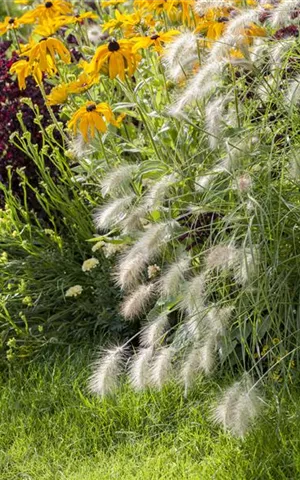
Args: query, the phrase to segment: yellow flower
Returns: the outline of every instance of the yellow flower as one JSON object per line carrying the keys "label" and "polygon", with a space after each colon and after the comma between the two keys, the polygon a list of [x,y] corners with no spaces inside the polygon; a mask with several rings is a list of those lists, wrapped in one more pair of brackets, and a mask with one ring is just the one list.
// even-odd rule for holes
{"label": "yellow flower", "polygon": [[67,99],[69,94],[82,93],[88,89],[94,84],[94,80],[84,72],[80,74],[77,80],[67,83],[63,83],[56,86],[52,89],[49,95],[47,95],[47,104],[51,106],[60,104],[65,103]]}
{"label": "yellow flower", "polygon": [[32,75],[37,83],[41,83],[42,79],[42,72],[38,66],[35,62],[30,65],[28,59],[21,59],[16,62],[11,66],[10,71],[11,74],[17,74],[19,89],[21,90],[26,88],[26,78]]}
{"label": "yellow flower", "polygon": [[47,95],[47,104],[51,106],[61,104],[65,102],[67,100],[68,96],[68,85],[64,83],[63,83],[56,86],[51,90],[50,94]]}
{"label": "yellow flower", "polygon": [[92,258],[85,260],[82,265],[82,270],[83,272],[87,272],[93,269],[99,264],[99,260],[93,257]]}
{"label": "yellow flower", "polygon": [[108,66],[109,77],[113,79],[118,75],[122,81],[125,79],[125,72],[132,76],[136,70],[137,64],[141,57],[132,51],[132,43],[128,40],[122,40],[118,41],[112,38],[107,45],[102,45],[98,47],[90,64],[85,70],[88,74],[95,75],[101,71],[103,67]]}
{"label": "yellow flower", "polygon": [[136,37],[131,40],[134,44],[133,51],[135,52],[139,49],[144,48],[148,48],[152,46],[154,46],[156,51],[161,52],[163,48],[163,44],[167,42],[171,42],[172,41],[174,36],[180,34],[180,32],[176,30],[171,30],[165,33],[157,33],[150,36],[140,37]]}
{"label": "yellow flower", "polygon": [[81,285],[76,285],[71,287],[67,290],[67,291],[65,295],[67,297],[76,297],[82,294],[83,289]]}
{"label": "yellow flower", "polygon": [[114,29],[125,29],[127,34],[133,33],[133,28],[141,22],[142,18],[142,11],[136,11],[131,14],[123,14],[116,10],[115,13],[115,19],[112,19],[102,25],[102,30],[104,31],[108,30],[110,34]]}
{"label": "yellow flower", "polygon": [[159,14],[162,13],[166,13],[170,18],[178,12],[178,0],[154,0],[156,1],[150,0],[134,0],[134,6],[135,6],[139,9],[144,9],[148,10],[153,11]]}
{"label": "yellow flower", "polygon": [[119,4],[125,3],[126,0],[102,0],[101,5],[103,7],[115,6]]}
{"label": "yellow flower", "polygon": [[72,15],[62,15],[54,19],[54,23],[57,27],[58,28],[65,25],[76,24],[81,24],[83,23],[85,19],[97,19],[98,17],[97,15],[91,12],[85,12],[74,16]]}
{"label": "yellow flower", "polygon": [[14,3],[17,4],[23,5],[27,5],[31,2],[28,0],[15,0]]}
{"label": "yellow flower", "polygon": [[0,35],[2,35],[6,33],[10,30],[19,28],[21,24],[20,20],[16,18],[6,16],[3,22],[0,22]]}
{"label": "yellow flower", "polygon": [[95,79],[93,78],[85,72],[83,72],[79,75],[78,79],[73,81],[68,84],[68,89],[70,93],[82,93],[86,91],[95,83]]}
{"label": "yellow flower", "polygon": [[93,102],[87,102],[85,106],[79,108],[72,117],[68,124],[68,128],[73,130],[74,135],[76,135],[78,130],[79,129],[86,143],[89,139],[89,137],[94,138],[96,130],[101,133],[105,133],[107,129],[107,122],[119,128],[119,126],[123,118],[122,115],[116,119],[111,109],[107,103],[101,103],[97,105]]}
{"label": "yellow flower", "polygon": [[36,7],[32,10],[25,13],[23,17],[25,17],[28,23],[33,23],[38,20],[39,21],[47,21],[55,18],[60,15],[67,15],[72,13],[73,9],[72,4],[64,0],[46,0],[41,4]]}
{"label": "yellow flower", "polygon": [[71,57],[69,52],[61,41],[52,37],[44,38],[37,43],[30,44],[22,51],[21,56],[29,56],[29,66],[34,65],[32,64],[37,63],[39,69],[43,72],[47,72],[50,76],[57,72],[56,63],[56,55],[58,55],[63,62],[67,64],[71,63]]}

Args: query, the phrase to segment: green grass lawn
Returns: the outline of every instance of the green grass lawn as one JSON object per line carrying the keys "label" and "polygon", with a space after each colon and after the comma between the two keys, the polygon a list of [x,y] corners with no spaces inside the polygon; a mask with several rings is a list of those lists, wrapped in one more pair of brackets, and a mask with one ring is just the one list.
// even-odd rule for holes
{"label": "green grass lawn", "polygon": [[1,386],[0,480],[26,479],[31,480],[50,480],[159,479],[180,479],[261,480],[300,479],[300,450],[299,439],[300,429],[299,394],[294,393],[280,402],[273,402],[263,414],[256,427],[243,441],[234,439],[213,426],[209,420],[209,410],[218,388],[215,383],[200,383],[191,392],[188,400],[184,399],[181,388],[172,384],[161,393],[148,392],[138,395],[125,387],[117,397],[102,401],[89,395],[86,390],[89,356],[83,352],[66,360],[60,356],[33,363],[26,367],[13,367],[9,375],[4,375]]}

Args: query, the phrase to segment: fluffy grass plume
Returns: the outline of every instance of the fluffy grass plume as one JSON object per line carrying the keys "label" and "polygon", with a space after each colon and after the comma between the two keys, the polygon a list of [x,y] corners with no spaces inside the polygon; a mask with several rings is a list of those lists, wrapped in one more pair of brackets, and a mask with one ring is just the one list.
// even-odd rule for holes
{"label": "fluffy grass plume", "polygon": [[155,285],[152,283],[148,284],[142,284],[137,287],[127,298],[125,298],[121,306],[121,312],[123,316],[126,320],[131,320],[135,318],[140,316],[146,312],[146,309],[155,291]]}
{"label": "fluffy grass plume", "polygon": [[89,379],[89,390],[93,393],[102,397],[113,394],[117,389],[119,385],[119,380],[123,365],[126,358],[126,352],[123,346],[118,346],[104,351],[94,363],[93,368],[93,372]]}
{"label": "fluffy grass plume", "polygon": [[135,198],[134,195],[128,195],[128,196],[116,199],[106,204],[102,207],[96,210],[93,216],[94,220],[95,227],[100,230],[109,230],[114,227],[118,225],[124,218],[126,216],[127,210]]}
{"label": "fluffy grass plume", "polygon": [[167,312],[164,312],[158,316],[158,317],[144,325],[141,331],[140,338],[140,342],[143,347],[153,346],[157,346],[158,342],[161,340],[169,325],[168,314]]}
{"label": "fluffy grass plume", "polygon": [[138,170],[138,165],[132,165],[128,164],[126,165],[122,165],[110,171],[104,178],[101,183],[101,191],[104,198],[107,195],[116,196],[120,197],[120,195],[128,194],[129,192],[131,182],[135,172]]}
{"label": "fluffy grass plume", "polygon": [[225,391],[213,413],[212,417],[215,423],[222,425],[225,430],[229,430],[232,434],[238,437],[244,437],[257,417],[263,402],[259,395],[256,387],[254,387],[253,381],[248,374],[245,374],[241,381],[235,383]]}
{"label": "fluffy grass plume", "polygon": [[188,254],[184,253],[178,260],[168,266],[166,270],[162,276],[160,280],[160,286],[161,292],[164,297],[169,297],[176,296],[179,292],[181,288],[184,281],[184,276],[188,270],[190,266],[190,258]]}
{"label": "fluffy grass plume", "polygon": [[157,389],[161,390],[166,383],[172,379],[173,375],[173,368],[172,361],[174,354],[174,349],[169,346],[164,346],[159,349],[156,353],[152,362],[150,376],[151,374],[151,382]]}
{"label": "fluffy grass plume", "polygon": [[167,244],[172,238],[172,234],[178,225],[174,220],[169,222],[163,222],[151,225],[145,232],[141,234],[139,238],[131,248],[126,253],[121,259],[119,263],[116,278],[118,285],[123,289],[133,288],[139,281],[142,275],[143,271],[149,263],[153,262],[159,254],[163,246]]}
{"label": "fluffy grass plume", "polygon": [[150,384],[151,376],[150,369],[153,356],[154,352],[154,348],[151,346],[146,348],[141,348],[133,357],[131,362],[129,376],[130,382],[133,388],[138,391],[144,390]]}

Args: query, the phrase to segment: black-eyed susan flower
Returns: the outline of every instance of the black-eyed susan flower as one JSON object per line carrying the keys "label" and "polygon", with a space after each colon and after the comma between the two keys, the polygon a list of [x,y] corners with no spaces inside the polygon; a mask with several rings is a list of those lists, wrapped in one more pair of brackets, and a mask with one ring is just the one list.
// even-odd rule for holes
{"label": "black-eyed susan flower", "polygon": [[68,88],[68,84],[64,83],[62,83],[52,88],[51,92],[47,96],[47,104],[51,106],[57,105],[65,103],[68,97],[69,93]]}
{"label": "black-eyed susan flower", "polygon": [[47,0],[42,3],[30,11],[26,12],[23,17],[25,17],[28,24],[30,21],[33,23],[38,20],[39,21],[47,21],[55,18],[61,15],[67,15],[72,13],[73,9],[72,4],[64,0]]}
{"label": "black-eyed susan flower", "polygon": [[68,83],[63,83],[56,86],[52,88],[51,92],[47,96],[47,104],[51,106],[55,105],[59,105],[65,103],[67,99],[70,94],[75,94],[82,93],[89,89],[94,83],[94,79],[84,72],[79,75],[79,77],[75,80]]}
{"label": "black-eyed susan flower", "polygon": [[46,72],[50,76],[57,72],[56,61],[56,56],[58,56],[64,63],[69,64],[71,61],[71,57],[70,53],[61,41],[52,37],[44,38],[37,43],[28,45],[27,48],[23,49],[21,55],[29,57],[29,67],[36,63],[42,72]]}
{"label": "black-eyed susan flower", "polygon": [[26,78],[32,75],[37,83],[41,83],[42,79],[42,72],[36,63],[29,65],[28,59],[21,59],[13,64],[10,69],[10,74],[16,74],[17,76],[19,88],[21,90],[26,88]]}
{"label": "black-eyed susan flower", "polygon": [[159,32],[161,33],[155,33],[150,36],[138,37],[133,38],[132,41],[134,43],[133,50],[135,52],[140,49],[148,48],[153,46],[157,52],[161,52],[163,48],[164,43],[171,42],[176,35],[180,34],[180,32],[176,30],[171,30],[165,33]]}
{"label": "black-eyed susan flower", "polygon": [[131,77],[134,73],[141,57],[135,52],[133,52],[132,43],[131,41],[122,39],[118,41],[112,38],[107,45],[102,45],[97,49],[91,62],[85,71],[93,76],[99,73],[104,68],[108,67],[108,73],[110,78],[113,79],[117,76],[124,81],[125,75],[127,72]]}
{"label": "black-eyed susan flower", "polygon": [[9,31],[15,29],[19,28],[19,27],[21,24],[19,20],[19,19],[6,16],[3,22],[0,22],[0,35],[3,35]]}
{"label": "black-eyed susan flower", "polygon": [[117,10],[115,12],[115,18],[110,20],[102,25],[102,30],[107,31],[111,34],[114,30],[119,29],[124,30],[126,35],[130,35],[133,31],[134,27],[140,23],[143,17],[142,12],[140,11],[136,11],[131,14],[124,14]]}
{"label": "black-eyed susan flower", "polygon": [[58,17],[55,18],[53,22],[59,28],[62,26],[76,24],[81,24],[87,19],[97,19],[98,17],[95,13],[91,12],[83,12],[83,13],[75,15],[62,15]]}
{"label": "black-eyed susan flower", "polygon": [[91,138],[94,138],[96,132],[105,133],[107,130],[107,122],[117,127],[119,127],[124,116],[120,116],[116,119],[111,109],[107,103],[102,103],[98,104],[88,101],[86,105],[78,109],[74,114],[68,124],[68,128],[72,130],[75,136],[79,130],[86,142]]}
{"label": "black-eyed susan flower", "polygon": [[158,14],[162,13],[166,13],[169,17],[175,16],[178,11],[178,0],[155,0],[157,1],[149,0],[134,0],[134,6],[138,9],[144,9],[149,11],[153,11]]}
{"label": "black-eyed susan flower", "polygon": [[95,83],[95,79],[89,75],[85,72],[82,72],[78,77],[77,79],[69,83],[68,84],[68,89],[70,93],[78,93],[76,94],[82,93],[88,90]]}

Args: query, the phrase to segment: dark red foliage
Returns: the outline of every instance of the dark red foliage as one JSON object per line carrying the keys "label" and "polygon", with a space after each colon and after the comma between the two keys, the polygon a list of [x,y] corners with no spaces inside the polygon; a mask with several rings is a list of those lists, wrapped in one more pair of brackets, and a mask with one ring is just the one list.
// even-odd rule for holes
{"label": "dark red foliage", "polygon": [[286,27],[280,29],[275,32],[274,37],[279,40],[294,36],[294,37],[298,37],[299,35],[299,28],[295,25],[290,25]]}
{"label": "dark red foliage", "polygon": [[[4,42],[0,44],[0,152],[0,182],[6,185],[8,180],[7,171],[7,167],[11,166],[13,171],[21,167],[26,167],[26,174],[32,184],[37,186],[38,180],[34,163],[30,158],[14,145],[10,143],[9,138],[11,134],[16,131],[21,133],[20,124],[15,114],[22,111],[24,124],[31,133],[32,137],[32,142],[41,145],[42,138],[38,125],[34,123],[34,114],[29,107],[20,100],[24,97],[30,97],[34,104],[38,105],[40,112],[43,116],[43,125],[46,126],[51,123],[51,119],[39,89],[32,77],[27,79],[27,86],[25,90],[19,90],[18,83],[9,72],[10,67],[18,58],[14,52],[10,57],[6,53],[9,46],[9,42]],[[22,197],[22,190],[19,185],[20,179],[15,173],[13,176],[13,189],[15,194]],[[33,195],[28,192],[30,206],[35,207],[36,205]],[[4,200],[2,191],[0,193],[0,207]],[[51,88],[45,85],[46,93]]]}

